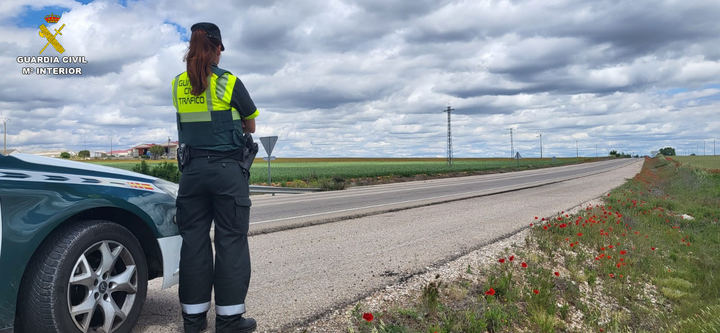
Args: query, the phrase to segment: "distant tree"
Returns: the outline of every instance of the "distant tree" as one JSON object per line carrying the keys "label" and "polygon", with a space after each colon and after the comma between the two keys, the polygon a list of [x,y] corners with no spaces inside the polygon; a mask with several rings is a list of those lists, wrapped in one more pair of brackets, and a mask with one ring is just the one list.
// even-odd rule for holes
{"label": "distant tree", "polygon": [[609,152],[609,156],[617,156],[618,154],[617,150],[612,150]]}
{"label": "distant tree", "polygon": [[60,155],[61,158],[66,159],[68,159],[72,156],[67,152],[62,152]]}
{"label": "distant tree", "polygon": [[165,148],[159,145],[155,145],[149,148],[150,153],[153,157],[153,159],[156,159],[161,156],[165,153]]}
{"label": "distant tree", "polygon": [[89,150],[83,150],[79,151],[77,156],[80,158],[88,158],[90,157],[90,153]]}
{"label": "distant tree", "polygon": [[671,147],[664,147],[666,148],[661,148],[659,151],[659,153],[665,156],[675,156],[676,154],[675,149]]}

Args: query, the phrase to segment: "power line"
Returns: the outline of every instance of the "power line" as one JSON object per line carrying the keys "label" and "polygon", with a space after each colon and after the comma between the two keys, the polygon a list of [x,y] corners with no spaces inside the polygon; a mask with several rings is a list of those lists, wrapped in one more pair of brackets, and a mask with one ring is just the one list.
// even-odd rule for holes
{"label": "power line", "polygon": [[447,112],[447,161],[448,165],[452,166],[453,162],[452,159],[453,155],[452,148],[451,124],[451,112],[455,110],[449,106],[442,112]]}

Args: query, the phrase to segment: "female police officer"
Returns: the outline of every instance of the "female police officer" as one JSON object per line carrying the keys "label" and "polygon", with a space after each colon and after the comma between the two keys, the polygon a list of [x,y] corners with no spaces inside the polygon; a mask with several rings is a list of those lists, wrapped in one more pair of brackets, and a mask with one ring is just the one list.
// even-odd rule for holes
{"label": "female police officer", "polygon": [[[177,201],[177,223],[183,239],[180,259],[179,296],[182,308],[185,332],[198,332],[206,328],[206,314],[210,307],[211,289],[215,287],[216,332],[253,332],[256,327],[255,319],[242,317],[251,271],[248,238],[250,200],[248,182],[249,172],[242,166],[243,148],[251,138],[243,133],[254,133],[258,111],[240,79],[217,66],[223,46],[219,28],[213,23],[197,23],[192,26],[189,47],[184,59],[187,64],[187,71],[180,74],[172,82],[173,103],[176,109],[179,140],[185,156],[189,155],[189,160],[182,164],[182,173]],[[214,240],[216,252],[214,266],[209,231],[213,220],[215,224]]]}

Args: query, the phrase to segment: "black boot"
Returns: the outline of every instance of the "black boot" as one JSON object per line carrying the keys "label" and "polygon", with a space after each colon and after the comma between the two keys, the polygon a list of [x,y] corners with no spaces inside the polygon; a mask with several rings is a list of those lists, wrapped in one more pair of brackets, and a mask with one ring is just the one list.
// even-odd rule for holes
{"label": "black boot", "polygon": [[256,321],[251,318],[243,318],[242,315],[234,315],[228,316],[216,315],[216,333],[247,333],[254,332],[257,326]]}
{"label": "black boot", "polygon": [[184,333],[198,333],[203,331],[207,329],[207,323],[206,312],[196,314],[190,314],[182,313],[184,324]]}

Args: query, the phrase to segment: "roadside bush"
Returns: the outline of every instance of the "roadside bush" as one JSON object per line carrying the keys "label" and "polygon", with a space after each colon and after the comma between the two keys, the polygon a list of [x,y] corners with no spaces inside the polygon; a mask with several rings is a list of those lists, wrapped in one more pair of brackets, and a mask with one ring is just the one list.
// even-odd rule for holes
{"label": "roadside bush", "polygon": [[180,173],[178,169],[176,164],[164,161],[151,167],[149,165],[144,159],[133,167],[132,171],[152,176],[173,182],[178,183],[180,178]]}
{"label": "roadside bush", "polygon": [[144,174],[149,175],[149,167],[146,161],[142,159],[141,163],[135,165],[132,169],[133,172],[136,172]]}

